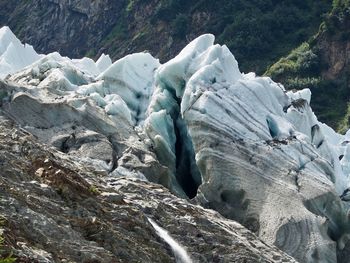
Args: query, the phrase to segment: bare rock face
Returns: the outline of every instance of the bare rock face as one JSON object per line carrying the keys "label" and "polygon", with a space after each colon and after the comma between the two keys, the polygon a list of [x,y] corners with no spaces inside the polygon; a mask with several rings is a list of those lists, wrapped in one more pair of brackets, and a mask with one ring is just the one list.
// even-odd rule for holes
{"label": "bare rock face", "polygon": [[[175,54],[187,40],[181,40],[180,46],[175,42],[170,44],[175,53],[170,54],[171,50],[167,44],[171,36],[168,28],[163,24],[152,29],[150,19],[156,12],[160,4],[159,0],[135,2],[133,10],[128,10],[128,4],[133,7],[133,2],[118,0],[41,0],[19,1],[15,0],[11,2],[0,1],[1,11],[0,26],[7,25],[14,29],[21,39],[27,43],[31,43],[40,53],[46,53],[58,51],[63,55],[67,55],[76,58],[86,55],[95,56],[107,51],[116,59],[133,52],[140,52],[146,49],[152,50],[154,54],[159,54],[162,58]],[[147,35],[148,41],[142,38],[149,29],[153,33]],[[159,36],[159,29],[165,36],[161,38],[153,36]]]}
{"label": "bare rock face", "polygon": [[[117,22],[120,15],[125,8],[123,1],[98,0],[93,2],[84,0],[44,0],[37,1],[14,1],[9,4],[2,4],[9,9],[8,14],[3,14],[7,18],[5,23],[18,30],[27,43],[32,43],[41,52],[52,52],[58,50],[64,54],[73,54],[76,56],[81,56],[85,54],[95,45],[103,40]],[[90,32],[86,34],[81,34],[81,32]],[[40,22],[37,18],[40,17]]]}
{"label": "bare rock face", "polygon": [[12,251],[18,262],[171,262],[175,260],[171,247],[159,236],[148,220],[152,219],[169,233],[175,241],[186,250],[193,262],[297,262],[273,246],[266,245],[253,234],[239,224],[224,218],[214,211],[204,209],[185,200],[177,198],[161,186],[134,179],[108,177],[98,173],[91,167],[83,166],[75,161],[69,156],[37,142],[33,136],[21,130],[1,114],[0,119],[0,191],[0,213],[4,222],[3,226],[7,249]]}

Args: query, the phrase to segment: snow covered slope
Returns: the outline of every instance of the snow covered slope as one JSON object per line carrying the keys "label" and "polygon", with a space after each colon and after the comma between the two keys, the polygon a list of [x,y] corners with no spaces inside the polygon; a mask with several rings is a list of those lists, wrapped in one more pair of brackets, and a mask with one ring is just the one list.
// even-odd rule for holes
{"label": "snow covered slope", "polygon": [[227,47],[214,44],[214,35],[204,35],[191,42],[177,57],[162,65],[148,53],[132,54],[113,63],[104,55],[96,62],[89,59],[72,60],[55,53],[42,56],[32,64],[6,78],[0,87],[3,100],[2,109],[26,130],[33,134],[43,142],[70,156],[83,165],[89,165],[104,175],[106,179],[115,176],[130,176],[162,184],[181,197],[194,198],[203,205],[217,210],[226,217],[238,221],[257,234],[267,243],[274,244],[301,262],[336,262],[337,250],[349,245],[347,237],[350,231],[347,205],[339,197],[349,185],[350,159],[350,134],[340,136],[324,124],[319,123],[310,106],[311,94],[308,89],[295,93],[285,91],[282,85],[274,82],[269,78],[256,77],[253,73],[241,74],[237,62]]}

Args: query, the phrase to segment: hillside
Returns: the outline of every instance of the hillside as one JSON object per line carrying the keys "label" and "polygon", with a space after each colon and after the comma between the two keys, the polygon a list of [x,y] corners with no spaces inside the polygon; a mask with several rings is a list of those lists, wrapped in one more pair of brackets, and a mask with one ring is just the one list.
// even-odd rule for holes
{"label": "hillside", "polygon": [[241,70],[245,72],[252,71],[263,73],[267,67],[316,33],[321,22],[323,13],[327,12],[331,6],[331,0],[314,1],[310,0],[304,1],[286,0],[282,1],[270,0],[220,0],[216,1],[155,0],[140,1],[136,0],[96,0],[92,2],[84,0],[16,0],[12,1],[0,0],[0,25],[9,25],[22,41],[32,44],[40,52],[46,53],[58,50],[63,55],[67,55],[71,57],[81,57],[85,55],[96,58],[103,52],[110,54],[114,60],[130,53],[147,50],[164,62],[176,54],[191,40],[204,33],[212,33],[217,36],[218,42],[226,44],[240,62]]}
{"label": "hillside", "polygon": [[348,105],[350,98],[350,85],[349,81],[350,65],[350,12],[349,1],[345,0],[339,0],[333,2],[333,9],[325,18],[318,33],[312,38],[270,67],[265,74],[272,77],[276,81],[282,82],[287,89],[298,89],[309,88],[313,94],[313,99],[311,104],[316,114],[321,121],[325,122],[344,134],[349,128],[350,120],[349,122],[350,112]]}

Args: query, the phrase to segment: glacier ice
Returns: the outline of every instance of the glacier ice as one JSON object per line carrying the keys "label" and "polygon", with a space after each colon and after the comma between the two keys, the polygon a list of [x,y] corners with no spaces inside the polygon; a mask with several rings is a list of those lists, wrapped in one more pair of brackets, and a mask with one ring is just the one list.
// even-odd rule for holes
{"label": "glacier ice", "polygon": [[[350,224],[347,214],[349,206],[338,198],[349,185],[350,161],[350,131],[345,135],[338,134],[328,126],[319,122],[310,107],[311,91],[306,89],[298,92],[286,91],[282,85],[274,82],[269,77],[258,77],[253,73],[244,74],[240,72],[237,61],[226,46],[216,45],[214,35],[207,34],[195,39],[175,58],[162,65],[148,53],[132,54],[112,63],[109,57],[103,54],[96,62],[88,58],[72,59],[53,53],[46,55],[36,55],[25,49],[31,59],[22,64],[10,55],[12,49],[24,49],[22,45],[6,27],[0,30],[0,62],[1,92],[9,94],[1,107],[23,127],[41,140],[72,156],[79,162],[104,172],[106,176],[127,176],[145,179],[164,185],[179,196],[195,197],[195,201],[216,210],[226,217],[237,220],[255,233],[267,243],[274,244],[302,262],[336,262],[336,249],[344,244],[350,231]],[[13,63],[9,72],[8,63]]]}
{"label": "glacier ice", "polygon": [[41,57],[35,51],[33,47],[27,44],[22,44],[12,32],[9,28],[5,26],[0,29],[0,78],[2,78],[9,74],[13,73],[31,64],[39,59]]}
{"label": "glacier ice", "polygon": [[129,55],[117,61],[98,76],[98,80],[103,80],[104,89],[103,90],[104,93],[117,94],[124,100],[130,109],[134,124],[144,121],[147,108],[153,91],[154,73],[159,66],[159,61],[147,53],[139,53],[130,55]]}
{"label": "glacier ice", "polygon": [[96,64],[96,62],[89,58],[83,58],[81,59],[73,59],[72,62],[78,69],[85,73],[88,73],[93,76],[96,76],[100,74],[100,71]]}
{"label": "glacier ice", "polygon": [[112,61],[109,55],[105,55],[104,52],[96,62],[96,65],[100,72],[104,72],[106,69],[112,65]]}

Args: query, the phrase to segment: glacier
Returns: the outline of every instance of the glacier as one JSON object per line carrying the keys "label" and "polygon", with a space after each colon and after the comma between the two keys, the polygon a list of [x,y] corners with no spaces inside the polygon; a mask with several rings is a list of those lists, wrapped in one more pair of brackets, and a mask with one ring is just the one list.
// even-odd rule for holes
{"label": "glacier", "polygon": [[40,59],[40,55],[37,54],[32,46],[27,44],[22,44],[12,32],[9,27],[4,26],[0,30],[0,78],[4,77],[8,74],[13,73],[27,66]]}
{"label": "glacier", "polygon": [[8,27],[0,28],[0,88],[2,111],[41,141],[74,158],[82,165],[91,167],[106,177],[134,177],[161,184],[177,195],[217,211],[225,217],[239,222],[259,236],[266,243],[275,245],[301,262],[337,262],[337,251],[349,246],[350,226],[348,214],[349,205],[339,198],[349,186],[350,160],[350,132],[344,135],[338,134],[325,124],[318,121],[310,106],[311,93],[308,89],[295,92],[285,90],[283,86],[267,77],[258,77],[253,73],[241,73],[235,58],[225,45],[215,44],[215,37],[209,33],[194,40],[173,59],[163,64],[147,53],[131,54],[113,63],[108,55],[103,54],[96,62],[90,58],[74,59],[63,57],[58,53],[37,54],[31,46],[21,44]]}

